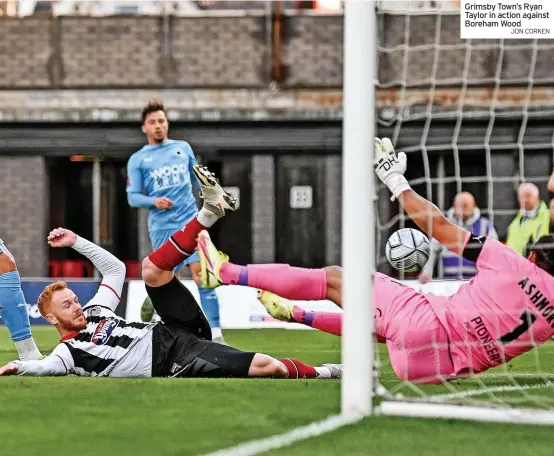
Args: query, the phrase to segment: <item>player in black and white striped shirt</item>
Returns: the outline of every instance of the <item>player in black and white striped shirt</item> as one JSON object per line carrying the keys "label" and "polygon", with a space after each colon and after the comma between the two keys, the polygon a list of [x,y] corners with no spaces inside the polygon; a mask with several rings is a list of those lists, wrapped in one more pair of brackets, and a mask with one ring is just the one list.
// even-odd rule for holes
{"label": "player in black and white striped shirt", "polygon": [[199,232],[210,227],[228,211],[235,210],[235,202],[221,187],[218,182],[206,168],[195,166],[195,171],[202,187],[203,207],[195,218],[143,261],[143,277],[149,295],[162,323],[144,323],[128,322],[114,314],[119,301],[125,277],[125,268],[122,262],[103,249],[63,228],[54,229],[48,236],[48,243],[53,247],[71,247],[90,259],[103,277],[99,290],[89,303],[82,308],[77,297],[64,282],[57,282],[46,287],[39,299],[38,306],[41,313],[51,324],[55,325],[61,336],[60,343],[47,358],[36,361],[13,361],[0,369],[0,375],[30,375],[41,376],[74,374],[82,376],[141,377],[268,377],[295,378],[340,378],[342,367],[335,365],[313,367],[291,359],[278,360],[264,354],[245,352],[212,342],[210,327],[201,309],[190,292],[173,274],[172,270],[194,251]]}

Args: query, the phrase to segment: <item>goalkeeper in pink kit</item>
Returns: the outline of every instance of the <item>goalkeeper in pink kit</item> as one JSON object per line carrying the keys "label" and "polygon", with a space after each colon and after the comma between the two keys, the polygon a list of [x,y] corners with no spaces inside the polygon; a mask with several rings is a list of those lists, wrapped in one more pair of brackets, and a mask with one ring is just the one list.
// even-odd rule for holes
{"label": "goalkeeper in pink kit", "polygon": [[[373,305],[377,341],[387,344],[393,370],[403,380],[422,383],[437,383],[477,374],[504,363],[549,340],[554,333],[554,250],[548,249],[554,242],[553,236],[545,236],[532,246],[527,259],[495,240],[476,236],[449,221],[435,205],[418,195],[410,186],[404,176],[407,164],[406,154],[395,152],[390,139],[375,139],[375,171],[419,228],[455,253],[477,264],[477,275],[451,296],[439,296],[421,293],[383,274],[375,273]],[[261,289],[259,297],[272,316],[283,320],[299,322],[337,335],[341,334],[342,314],[307,311],[291,303],[288,299],[307,300],[329,299],[341,307],[342,270],[335,266],[319,269],[304,269],[282,264],[240,266],[230,263],[227,256],[218,251],[204,231],[199,238],[198,249],[201,261],[203,285],[212,288],[224,284],[245,285]]]}

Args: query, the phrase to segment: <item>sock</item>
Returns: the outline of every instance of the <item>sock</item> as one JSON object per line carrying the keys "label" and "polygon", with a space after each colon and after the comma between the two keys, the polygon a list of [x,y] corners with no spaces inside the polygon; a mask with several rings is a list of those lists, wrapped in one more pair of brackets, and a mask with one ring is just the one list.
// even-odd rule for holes
{"label": "sock", "polygon": [[220,322],[219,303],[217,295],[215,291],[216,290],[203,288],[202,286],[198,286],[199,293],[200,297],[201,305],[204,312],[212,330],[212,338],[216,337],[213,332],[213,328],[221,328]]}
{"label": "sock", "polygon": [[172,271],[175,267],[181,263],[195,251],[197,243],[198,234],[209,226],[203,224],[198,220],[201,219],[206,223],[210,223],[209,215],[206,215],[207,210],[202,208],[197,217],[193,219],[183,228],[175,233],[161,246],[149,255],[149,258],[153,264],[163,270]]}
{"label": "sock", "polygon": [[18,352],[18,356],[21,361],[39,360],[42,355],[39,350],[32,336],[28,338],[23,340],[14,341],[16,348]]}
{"label": "sock", "polygon": [[[338,313],[315,311],[307,311],[297,306],[293,306],[293,319],[294,321],[320,330],[324,332],[340,336],[342,335],[342,314]],[[376,333],[375,335],[377,343],[386,343],[386,337]]]}
{"label": "sock", "polygon": [[270,291],[288,299],[305,300],[318,300],[325,299],[327,289],[326,274],[324,269],[312,269],[293,267],[286,264],[273,264],[241,266],[230,263],[223,263],[220,272],[220,277],[224,284],[232,284],[252,287]]}
{"label": "sock", "polygon": [[212,340],[213,340],[217,338],[222,338],[223,336],[222,331],[220,327],[213,327],[211,328],[212,336]]}
{"label": "sock", "polygon": [[314,367],[315,370],[317,375],[317,378],[322,379],[328,379],[332,378],[331,372],[330,368],[329,368],[325,366],[321,366],[317,367]]}
{"label": "sock", "polygon": [[[1,316],[9,330],[12,340],[15,342],[20,358],[31,359],[38,359],[41,355],[32,337],[27,309],[25,298],[21,289],[19,273],[16,271],[0,274],[0,296]],[[17,344],[20,341],[25,341],[25,343]]]}
{"label": "sock", "polygon": [[307,311],[297,306],[294,306],[293,311],[293,319],[297,322],[320,330],[334,335],[341,336],[342,332],[342,313],[325,312],[315,311]]}
{"label": "sock", "polygon": [[314,367],[305,364],[298,360],[292,359],[279,359],[286,367],[288,371],[289,377],[287,377],[293,379],[304,378],[317,378],[317,373]]}
{"label": "sock", "polygon": [[200,224],[207,228],[209,228],[214,225],[217,221],[218,220],[218,216],[209,210],[204,207],[202,207],[196,217]]}

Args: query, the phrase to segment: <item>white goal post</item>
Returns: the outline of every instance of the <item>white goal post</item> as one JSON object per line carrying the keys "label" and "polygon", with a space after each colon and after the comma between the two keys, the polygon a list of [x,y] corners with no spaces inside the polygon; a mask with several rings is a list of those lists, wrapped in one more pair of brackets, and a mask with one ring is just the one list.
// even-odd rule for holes
{"label": "white goal post", "polygon": [[344,416],[351,417],[369,415],[373,409],[373,323],[371,302],[372,298],[372,281],[368,279],[375,270],[375,223],[373,194],[375,194],[372,158],[375,126],[375,87],[377,55],[375,1],[346,1],[345,6],[344,21],[343,136],[343,187],[342,202],[343,208],[342,229],[343,297],[342,361],[345,369],[341,385],[341,411]]}

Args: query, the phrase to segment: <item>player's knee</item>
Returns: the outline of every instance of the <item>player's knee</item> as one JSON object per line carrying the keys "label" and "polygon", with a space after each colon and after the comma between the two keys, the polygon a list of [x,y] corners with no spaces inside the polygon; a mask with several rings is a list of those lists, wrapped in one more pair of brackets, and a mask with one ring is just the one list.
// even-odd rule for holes
{"label": "player's knee", "polygon": [[157,266],[153,264],[149,257],[145,257],[142,263],[142,278],[146,284],[151,286],[156,284],[159,278],[161,270]]}
{"label": "player's knee", "polygon": [[0,254],[0,274],[16,271],[17,267],[15,262],[13,258],[9,255],[4,252]]}

